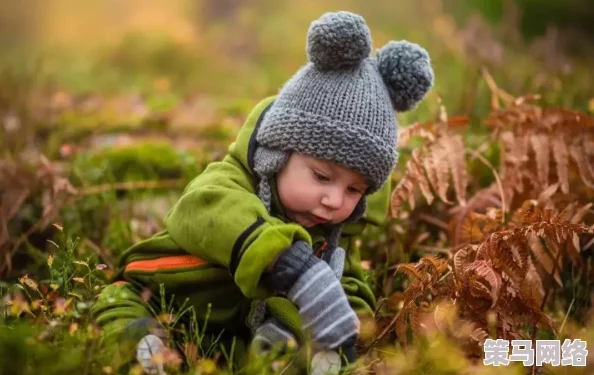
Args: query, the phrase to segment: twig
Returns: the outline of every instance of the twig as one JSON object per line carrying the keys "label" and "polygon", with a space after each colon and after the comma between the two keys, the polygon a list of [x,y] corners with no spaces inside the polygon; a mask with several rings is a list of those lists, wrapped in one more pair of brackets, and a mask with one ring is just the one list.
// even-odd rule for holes
{"label": "twig", "polygon": [[574,297],[571,302],[569,307],[567,311],[561,326],[559,329],[559,333],[560,332],[562,331],[564,326],[566,323],[567,319],[575,301],[575,297]]}
{"label": "twig", "polygon": [[168,180],[158,180],[138,181],[134,181],[99,185],[86,187],[79,190],[76,196],[83,196],[97,194],[112,190],[127,190],[150,189],[155,188],[178,187],[182,186],[187,182],[183,179],[172,179]]}
{"label": "twig", "polygon": [[434,247],[423,245],[414,245],[413,248],[416,248],[420,250],[431,252],[435,252],[447,255],[449,260],[450,257],[451,259],[451,249],[445,248]]}
{"label": "twig", "polygon": [[96,252],[102,259],[105,264],[111,269],[113,269],[113,263],[110,261],[108,256],[99,245],[95,244],[94,242],[87,238],[84,238],[82,242],[86,245],[88,246]]}
{"label": "twig", "polygon": [[502,89],[498,87],[493,78],[489,73],[487,67],[481,67],[481,72],[493,96],[491,102],[493,109],[499,109],[499,102],[495,99],[501,99],[508,104],[514,102],[515,98],[511,95]]}
{"label": "twig", "polygon": [[391,329],[392,326],[395,325],[400,316],[405,309],[404,308],[400,310],[390,322],[378,336],[370,345],[367,350],[369,350],[375,346]]}
{"label": "twig", "polygon": [[440,228],[446,231],[449,229],[447,224],[441,220],[438,219],[424,213],[419,213],[419,218]]}
{"label": "twig", "polygon": [[504,192],[502,183],[498,173],[491,163],[483,156],[479,152],[470,149],[466,149],[466,152],[469,153],[478,159],[490,168],[493,173],[495,179],[500,193],[502,206],[503,207],[502,212],[502,217],[501,222],[505,224],[505,219],[506,205]]}
{"label": "twig", "polygon": [[6,254],[6,258],[7,262],[0,267],[0,275],[4,273],[6,270],[10,270],[12,268],[11,261],[12,258],[17,249],[27,240],[30,235],[39,230],[42,229],[42,224],[46,222],[49,218],[43,218],[37,222],[32,226],[24,233],[20,236],[18,238],[14,243],[11,250]]}
{"label": "twig", "polygon": [[[185,183],[185,179],[170,179],[168,180],[157,180],[137,181],[98,185],[80,188],[72,195],[65,200],[64,205],[70,204],[84,196],[98,194],[112,190],[133,190],[172,187],[180,187]],[[6,254],[6,262],[0,266],[0,275],[12,268],[10,260],[14,255],[19,247],[35,232],[42,229],[43,225],[53,219],[54,214],[52,217],[43,217],[14,241],[11,250]]]}
{"label": "twig", "polygon": [[582,249],[582,251],[584,251],[588,249],[593,245],[594,245],[594,236]]}

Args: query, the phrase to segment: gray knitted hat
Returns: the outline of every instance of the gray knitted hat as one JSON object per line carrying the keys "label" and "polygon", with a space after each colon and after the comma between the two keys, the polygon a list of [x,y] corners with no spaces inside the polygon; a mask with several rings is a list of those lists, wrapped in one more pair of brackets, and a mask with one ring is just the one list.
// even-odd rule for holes
{"label": "gray knitted hat", "polygon": [[[391,42],[376,52],[376,58],[371,56],[371,36],[363,17],[349,12],[341,11],[334,13],[327,13],[310,25],[307,42],[307,52],[309,60],[284,86],[263,119],[256,137],[259,147],[254,157],[255,170],[261,179],[258,193],[266,205],[270,203],[268,178],[284,166],[289,152],[298,152],[339,164],[357,171],[367,180],[369,187],[367,194],[377,191],[389,178],[397,159],[396,147],[398,128],[395,112],[411,110],[422,100],[433,84],[434,76],[427,51],[418,45],[407,41]],[[355,220],[365,212],[365,198],[350,218]]]}

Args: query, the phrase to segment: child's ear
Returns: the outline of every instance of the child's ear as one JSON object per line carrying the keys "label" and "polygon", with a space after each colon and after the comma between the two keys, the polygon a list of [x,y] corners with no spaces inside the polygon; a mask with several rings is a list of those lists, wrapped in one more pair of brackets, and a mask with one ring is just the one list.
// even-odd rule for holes
{"label": "child's ear", "polygon": [[392,41],[376,52],[377,63],[378,69],[388,90],[394,109],[400,112],[408,111],[415,108],[433,86],[434,82],[434,73],[431,64],[429,55],[427,51],[419,45],[406,41]]}

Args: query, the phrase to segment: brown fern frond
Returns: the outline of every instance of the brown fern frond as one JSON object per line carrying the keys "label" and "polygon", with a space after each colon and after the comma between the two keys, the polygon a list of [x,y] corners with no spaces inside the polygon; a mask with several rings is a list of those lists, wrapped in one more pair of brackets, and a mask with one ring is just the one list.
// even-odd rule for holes
{"label": "brown fern frond", "polygon": [[434,169],[433,173],[434,173],[436,177],[437,185],[433,185],[433,189],[435,190],[442,201],[448,203],[452,203],[447,198],[447,191],[449,187],[449,173],[448,150],[443,140],[439,140],[430,150],[430,154],[427,156],[433,159],[431,164]]}
{"label": "brown fern frond", "polygon": [[499,297],[501,286],[501,278],[492,268],[487,261],[481,260],[476,260],[465,268],[465,278],[469,285],[471,292],[477,296],[483,296],[490,297],[492,301],[492,307],[496,304]]}
{"label": "brown fern frond", "polygon": [[580,223],[583,219],[585,215],[592,206],[594,204],[590,203],[589,203],[576,210],[577,211],[573,214],[569,220],[572,224],[576,224]]}
{"label": "brown fern frond", "polygon": [[398,138],[398,146],[403,147],[407,146],[410,141],[412,137],[419,137],[430,142],[434,141],[436,136],[435,131],[428,126],[428,124],[423,124],[417,122],[405,128],[400,128]]}
{"label": "brown fern frond", "polygon": [[405,346],[408,344],[407,335],[408,326],[406,320],[406,315],[408,315],[408,310],[409,308],[407,304],[399,313],[395,322],[395,330],[397,337],[401,344]]}
{"label": "brown fern frond", "polygon": [[433,256],[425,256],[420,259],[420,264],[425,265],[425,269],[432,275],[432,279],[433,281],[437,280],[442,273],[447,269],[448,264],[446,260]]}
{"label": "brown fern frond", "polygon": [[569,154],[566,143],[562,135],[558,135],[552,139],[551,145],[552,147],[552,151],[556,165],[556,172],[559,183],[561,187],[561,191],[566,194],[569,192],[569,179],[568,174]]}
{"label": "brown fern frond", "polygon": [[403,273],[409,277],[412,281],[417,280],[424,284],[426,277],[422,274],[416,269],[416,264],[412,263],[408,264],[401,264],[396,267],[395,275],[396,274],[400,272]]}
{"label": "brown fern frond", "polygon": [[531,251],[538,263],[543,267],[547,274],[551,275],[554,269],[556,269],[553,278],[558,285],[562,287],[562,282],[560,276],[561,265],[559,263],[556,268],[554,264],[554,259],[556,259],[556,255],[557,254],[553,255],[546,251],[542,244],[541,239],[533,232],[527,233],[527,237]]}
{"label": "brown fern frond", "polygon": [[476,213],[472,213],[466,217],[459,229],[457,238],[460,243],[467,243],[474,244],[482,242],[485,236],[485,233],[482,229],[483,225],[485,221],[485,215],[480,214]]}
{"label": "brown fern frond", "polygon": [[501,218],[502,214],[501,210],[492,208],[493,209],[488,209],[486,214],[481,214],[472,212],[465,218],[460,226],[459,226],[456,238],[459,244],[474,243],[480,243],[490,234],[500,229],[501,229]]}
{"label": "brown fern frond", "polygon": [[479,213],[485,213],[491,208],[501,208],[501,201],[499,191],[495,183],[488,187],[480,190],[470,198],[466,206],[456,206],[449,210],[450,215],[452,215],[449,225],[449,237],[451,242],[455,246],[469,242],[471,243],[475,242],[477,232],[469,232],[470,227],[467,225],[474,219],[469,219],[469,216]]}
{"label": "brown fern frond", "polygon": [[432,204],[434,197],[430,188],[429,183],[424,175],[423,166],[419,156],[420,152],[418,148],[412,151],[411,160],[411,167],[414,171],[411,171],[412,175],[418,184],[419,187],[428,204]]}
{"label": "brown fern frond", "polygon": [[422,317],[421,313],[423,309],[421,306],[420,308],[416,308],[410,309],[410,311],[408,315],[409,325],[414,333],[419,334],[422,330]]}
{"label": "brown fern frond", "polygon": [[594,171],[591,163],[587,161],[587,156],[586,152],[584,148],[584,144],[579,138],[577,143],[576,141],[570,145],[569,152],[570,155],[576,164],[578,168],[579,173],[583,183],[590,188],[594,190]]}
{"label": "brown fern frond", "polygon": [[[494,254],[494,248],[497,244],[494,245],[495,242],[488,239],[487,239],[477,247],[476,255],[476,259],[479,260],[487,260],[492,258]],[[491,237],[498,234],[499,233],[494,233],[489,237]]]}
{"label": "brown fern frond", "polygon": [[465,271],[466,266],[467,266],[475,259],[476,249],[479,246],[473,245],[469,245],[460,249],[454,254],[453,258],[454,272],[457,278],[461,280]]}
{"label": "brown fern frond", "polygon": [[402,293],[402,297],[405,305],[411,301],[415,301],[418,297],[424,293],[425,287],[424,289],[424,284],[417,279],[415,279]]}
{"label": "brown fern frond", "polygon": [[521,191],[523,188],[523,176],[521,167],[520,169],[521,160],[516,155],[516,141],[515,136],[511,131],[506,131],[501,134],[499,138],[502,148],[501,160],[500,161],[501,177],[503,181],[503,195],[508,206],[503,209],[507,211],[511,208],[509,206],[516,191]]}
{"label": "brown fern frond", "polygon": [[438,191],[439,182],[438,177],[437,170],[438,172],[439,165],[438,161],[434,159],[433,154],[429,154],[424,157],[422,161],[424,169],[425,169],[427,177],[431,187],[436,191]]}
{"label": "brown fern frond", "polygon": [[498,232],[492,234],[486,242],[489,243],[488,249],[490,250],[490,258],[494,267],[506,273],[514,282],[519,283],[523,280],[527,268],[527,264],[522,264],[518,257],[514,257],[513,241],[508,241],[512,238],[509,232]]}
{"label": "brown fern frond", "polygon": [[[534,206],[536,204],[544,205],[551,201],[551,199],[556,192],[557,194],[557,192],[559,188],[559,183],[556,183],[546,187],[537,198],[536,202],[532,201],[529,202]],[[547,185],[542,185],[545,186]]]}
{"label": "brown fern frond", "polygon": [[[408,201],[411,208],[414,208],[414,186],[413,177],[410,173],[406,173],[403,177],[393,191],[391,197],[391,202],[390,204],[392,217],[398,217],[401,211],[402,205],[405,201]],[[407,165],[407,172],[409,171],[408,164]]]}
{"label": "brown fern frond", "polygon": [[549,143],[550,139],[550,135],[541,133],[531,134],[530,141],[531,145],[535,155],[537,170],[538,183],[542,186],[548,186],[549,171],[550,159],[549,161],[550,151],[550,147]]}
{"label": "brown fern frond", "polygon": [[488,332],[482,327],[475,327],[470,335],[470,339],[474,340],[473,341],[480,346],[482,346],[486,339],[489,338]]}
{"label": "brown fern frond", "polygon": [[457,200],[461,206],[466,206],[466,191],[468,183],[467,169],[465,159],[465,148],[461,135],[457,135],[453,136],[442,138],[443,146],[447,151],[448,161],[454,184],[454,189],[456,194]]}
{"label": "brown fern frond", "polygon": [[541,306],[545,294],[542,280],[536,269],[532,260],[528,257],[528,268],[526,276],[520,286],[520,291],[524,299],[531,300],[535,306]]}
{"label": "brown fern frond", "polygon": [[414,136],[421,136],[425,142],[421,148],[414,149],[405,167],[405,173],[392,193],[391,202],[391,209],[392,217],[397,217],[400,213],[401,207],[404,202],[408,202],[411,210],[415,207],[415,193],[417,188],[421,191],[428,204],[432,203],[436,194],[444,203],[453,204],[446,195],[450,186],[449,180],[451,171],[456,198],[461,205],[466,205],[466,191],[468,183],[464,143],[461,136],[448,134],[448,128],[450,124],[447,115],[443,116],[443,107],[441,121],[431,128],[431,123],[423,125],[415,124],[402,132],[399,143],[402,147]]}

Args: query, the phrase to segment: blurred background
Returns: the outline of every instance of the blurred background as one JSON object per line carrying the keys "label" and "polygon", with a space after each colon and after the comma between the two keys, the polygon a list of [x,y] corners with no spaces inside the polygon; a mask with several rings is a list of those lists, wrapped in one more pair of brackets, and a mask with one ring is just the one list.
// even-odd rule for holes
{"label": "blurred background", "polygon": [[[426,46],[432,56],[437,79],[434,94],[441,94],[452,112],[480,110],[482,87],[476,66],[486,65],[503,88],[513,94],[540,92],[552,103],[585,108],[592,91],[589,77],[594,31],[594,9],[588,0],[450,0],[386,1],[240,0],[137,0],[119,1],[27,0],[16,2],[4,1],[0,6],[0,41],[3,53],[0,62],[0,109],[3,113],[18,111],[28,100],[27,107],[34,111],[41,110],[33,97],[39,96],[52,101],[43,105],[57,107],[80,103],[83,97],[94,94],[112,98],[125,97],[133,109],[140,100],[148,106],[147,110],[167,110],[186,101],[200,102],[205,107],[189,119],[180,120],[202,124],[213,120],[219,111],[246,101],[250,104],[272,93],[306,61],[305,50],[306,33],[309,23],[325,11],[344,9],[359,13],[365,17],[371,29],[375,49],[392,39],[408,39]],[[434,95],[426,102],[427,107],[436,106]],[[423,116],[423,110],[413,116]]]}
{"label": "blurred background", "polygon": [[[376,49],[392,39],[406,39],[423,45],[431,55],[436,78],[435,88],[417,110],[398,115],[402,126],[435,118],[441,99],[451,115],[468,115],[471,120],[470,133],[481,133],[491,105],[489,88],[484,78],[483,68],[490,73],[499,87],[513,95],[542,94],[541,104],[567,107],[587,112],[594,111],[594,89],[591,75],[594,33],[594,8],[589,0],[418,0],[414,1],[344,0],[339,1],[287,0],[113,0],[91,1],[57,0],[0,1],[0,163],[0,187],[7,202],[0,216],[0,277],[9,271],[8,261],[20,263],[19,273],[35,269],[31,259],[44,263],[42,252],[53,229],[47,224],[58,221],[70,232],[82,236],[91,250],[105,259],[114,259],[101,248],[116,252],[159,229],[163,216],[189,179],[196,175],[208,162],[221,157],[254,103],[273,93],[306,62],[305,44],[308,25],[325,11],[350,10],[366,17]],[[69,192],[67,182],[80,189],[74,203],[60,197]]]}

